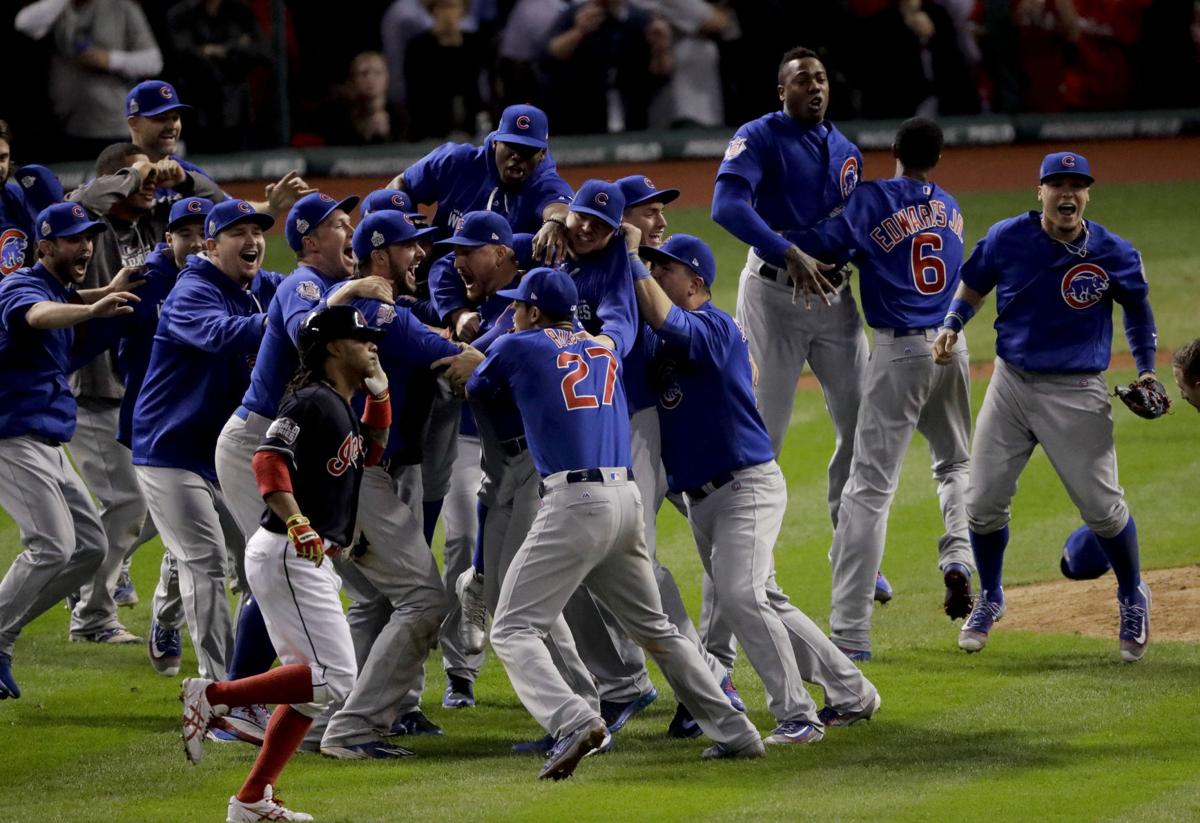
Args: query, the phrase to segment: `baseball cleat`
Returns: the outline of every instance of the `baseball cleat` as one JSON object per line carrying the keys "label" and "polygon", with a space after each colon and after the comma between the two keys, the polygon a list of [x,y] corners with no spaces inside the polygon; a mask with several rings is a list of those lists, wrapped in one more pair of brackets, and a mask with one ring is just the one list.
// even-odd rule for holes
{"label": "baseball cleat", "polygon": [[735,749],[725,743],[717,743],[703,750],[701,754],[701,759],[720,759],[753,758],[764,757],[766,750],[763,741],[759,739],[748,745]]}
{"label": "baseball cleat", "polygon": [[787,721],[778,725],[766,739],[765,743],[774,745],[785,744],[807,744],[816,743],[823,739],[825,733],[814,724],[804,721]]}
{"label": "baseball cleat", "polygon": [[143,642],[143,638],[136,636],[123,627],[118,626],[93,632],[83,633],[70,632],[70,641],[75,642],[83,642],[114,645],[139,644]]}
{"label": "baseball cleat", "polygon": [[396,746],[380,740],[373,740],[362,743],[342,746],[320,746],[320,754],[333,759],[346,760],[383,759],[396,759],[415,756],[415,752],[404,747]]}
{"label": "baseball cleat", "polygon": [[15,699],[20,697],[20,690],[12,674],[12,658],[10,654],[4,653],[0,653],[0,700],[11,698]]}
{"label": "baseball cleat", "polygon": [[835,644],[836,648],[844,654],[847,658],[853,662],[866,662],[871,660],[872,654],[870,650],[856,649],[845,647]]}
{"label": "baseball cleat", "polygon": [[484,650],[486,638],[486,608],[484,600],[484,578],[472,567],[468,567],[456,580],[455,591],[461,605],[461,618],[459,624],[459,639],[463,647],[463,651],[468,654],[478,654]]}
{"label": "baseball cleat", "polygon": [[543,767],[539,773],[539,779],[562,780],[570,777],[582,759],[593,750],[601,747],[610,731],[606,729],[605,722],[599,718],[587,722],[557,742],[551,750]]}
{"label": "baseball cleat", "polygon": [[547,735],[536,740],[518,742],[511,747],[512,754],[525,755],[530,754],[545,757],[554,747],[556,741],[553,735]]}
{"label": "baseball cleat", "polygon": [[[263,716],[256,709],[261,708],[264,713],[266,707],[245,706],[233,707],[225,716],[214,718],[211,724],[210,730],[214,738],[224,741],[228,738],[224,735],[230,735],[235,739],[258,746],[262,746],[266,733],[266,723]],[[265,717],[269,721],[269,714]],[[216,732],[223,732],[223,735]]]}
{"label": "baseball cleat", "polygon": [[676,712],[669,725],[667,732],[668,736],[675,738],[688,739],[700,736],[703,732],[690,712],[681,702],[677,707]]}
{"label": "baseball cleat", "polygon": [[965,565],[958,563],[949,563],[943,573],[945,586],[944,611],[952,620],[968,617],[972,609],[971,575],[970,571]]}
{"label": "baseball cleat", "polygon": [[843,711],[827,705],[818,712],[818,718],[825,727],[841,727],[848,726],[863,720],[870,720],[879,709],[881,705],[881,698],[877,691],[874,699],[867,708],[860,710],[849,710]]}
{"label": "baseball cleat", "polygon": [[959,647],[969,653],[977,652],[983,649],[988,641],[990,631],[994,623],[1002,618],[1005,612],[1005,604],[1002,598],[998,603],[988,599],[988,592],[981,591],[967,620],[960,632],[958,643]]}
{"label": "baseball cleat", "polygon": [[610,733],[616,733],[624,726],[633,715],[642,710],[654,702],[658,695],[656,689],[651,687],[649,691],[628,702],[600,701],[600,714]]}
{"label": "baseball cleat", "polygon": [[615,747],[615,738],[606,728],[604,737],[600,745],[588,752],[583,756],[588,757],[595,755],[603,755],[612,751]]}
{"label": "baseball cleat", "polygon": [[440,736],[444,734],[443,729],[435,724],[426,717],[420,709],[415,709],[398,718],[392,725],[389,731],[389,736],[409,735]]}
{"label": "baseball cleat", "polygon": [[882,605],[888,603],[893,597],[894,593],[890,584],[884,576],[882,572],[878,570],[875,585],[873,599]]}
{"label": "baseball cleat", "polygon": [[457,709],[474,707],[476,703],[473,691],[473,682],[460,676],[451,674],[448,677],[448,683],[442,701],[442,707],[448,709]]}
{"label": "baseball cleat", "polygon": [[262,799],[253,803],[245,803],[234,796],[230,797],[227,815],[227,823],[254,823],[258,821],[314,821],[313,816],[286,808],[280,799],[273,796],[272,786],[266,785]]}
{"label": "baseball cleat", "polygon": [[117,606],[122,607],[130,607],[135,606],[139,601],[139,597],[129,574],[126,570],[119,577],[113,593],[113,598]]}
{"label": "baseball cleat", "polygon": [[177,629],[164,628],[156,620],[152,620],[147,645],[148,655],[151,663],[156,672],[167,677],[173,677],[177,675],[180,669],[182,650],[181,632]]}
{"label": "baseball cleat", "polygon": [[720,685],[730,704],[735,710],[741,713],[746,713],[746,706],[732,680],[732,672],[728,670]]}
{"label": "baseball cleat", "polygon": [[1151,593],[1149,587],[1142,580],[1134,597],[1127,599],[1119,599],[1120,622],[1119,641],[1121,657],[1126,662],[1135,662],[1143,658],[1149,639]]}
{"label": "baseball cleat", "polygon": [[212,706],[207,699],[206,690],[214,681],[203,678],[188,678],[181,683],[180,698],[182,705],[182,719],[181,732],[186,756],[191,763],[198,764],[203,760],[204,752],[203,744],[206,734],[215,718],[225,715],[229,708],[223,705]]}

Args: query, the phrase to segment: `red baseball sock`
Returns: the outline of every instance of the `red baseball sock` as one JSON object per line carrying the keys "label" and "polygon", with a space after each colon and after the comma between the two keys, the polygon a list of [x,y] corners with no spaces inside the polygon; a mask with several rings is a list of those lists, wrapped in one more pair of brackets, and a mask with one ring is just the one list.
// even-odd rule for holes
{"label": "red baseball sock", "polygon": [[289,705],[279,705],[274,712],[268,725],[262,748],[248,777],[237,796],[243,803],[252,803],[262,800],[266,785],[275,785],[282,770],[302,742],[312,723],[312,719],[300,713]]}
{"label": "red baseball sock", "polygon": [[237,680],[215,682],[206,688],[206,697],[211,705],[244,706],[256,704],[299,704],[311,702],[313,697],[312,676],[310,666],[303,664],[291,664],[277,667],[261,674]]}

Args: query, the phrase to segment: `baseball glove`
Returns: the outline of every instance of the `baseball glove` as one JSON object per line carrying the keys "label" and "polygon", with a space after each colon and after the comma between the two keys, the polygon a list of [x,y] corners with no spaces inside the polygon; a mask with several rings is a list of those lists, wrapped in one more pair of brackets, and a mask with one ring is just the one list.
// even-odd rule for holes
{"label": "baseball glove", "polygon": [[1161,417],[1170,409],[1171,403],[1165,388],[1161,382],[1153,377],[1148,376],[1125,386],[1120,386],[1115,389],[1114,395],[1120,399],[1134,414],[1146,419],[1155,419]]}

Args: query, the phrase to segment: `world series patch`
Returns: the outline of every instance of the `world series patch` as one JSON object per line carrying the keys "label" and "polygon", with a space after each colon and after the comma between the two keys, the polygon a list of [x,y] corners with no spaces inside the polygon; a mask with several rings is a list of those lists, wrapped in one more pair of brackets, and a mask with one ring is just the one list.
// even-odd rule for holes
{"label": "world series patch", "polygon": [[276,418],[269,427],[266,434],[266,439],[275,439],[289,446],[293,445],[296,442],[300,429],[299,425],[293,420],[289,418]]}

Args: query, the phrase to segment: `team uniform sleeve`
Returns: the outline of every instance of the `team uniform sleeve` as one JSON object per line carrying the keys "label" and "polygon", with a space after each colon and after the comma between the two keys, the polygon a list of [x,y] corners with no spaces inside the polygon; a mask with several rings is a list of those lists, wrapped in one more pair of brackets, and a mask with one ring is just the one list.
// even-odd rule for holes
{"label": "team uniform sleeve", "polygon": [[1115,275],[1114,300],[1122,306],[1124,331],[1139,373],[1154,370],[1157,345],[1156,323],[1149,299],[1149,285],[1140,253],[1130,247],[1126,256],[1126,264]]}
{"label": "team uniform sleeve", "polygon": [[854,259],[861,246],[855,227],[867,224],[873,203],[878,200],[875,188],[869,184],[860,184],[852,193],[844,208],[834,215],[824,219],[801,235],[796,244],[806,253],[824,262],[834,263]]}
{"label": "team uniform sleeve", "polygon": [[495,342],[513,329],[513,320],[514,316],[511,307],[507,307],[489,329],[473,341],[472,345],[479,350],[486,353]]}
{"label": "team uniform sleeve", "polygon": [[220,297],[208,289],[185,288],[174,292],[171,306],[165,310],[160,326],[162,332],[189,346],[208,353],[232,353],[257,351],[264,333],[263,314],[258,313],[247,316],[235,316],[228,314]]}
{"label": "team uniform sleeve", "polygon": [[672,306],[663,325],[656,332],[663,345],[674,354],[685,356],[689,361],[715,360],[715,354],[722,343],[723,338],[728,337],[728,329],[714,316],[702,309],[694,311],[686,311],[677,306]]}
{"label": "team uniform sleeve", "polygon": [[447,180],[449,175],[454,174],[459,163],[468,155],[474,151],[474,147],[464,144],[447,143],[435,149],[405,170],[402,175],[404,188],[416,203],[427,204],[437,202],[443,193],[443,181]]}
{"label": "team uniform sleeve", "polygon": [[[574,196],[574,192],[570,186],[558,173],[552,162],[550,167],[533,182],[533,189],[529,194],[535,205],[535,211],[539,217],[547,206],[553,203],[560,203],[569,204]],[[550,162],[548,157],[543,163]]]}
{"label": "team uniform sleeve", "polygon": [[286,459],[293,470],[298,468],[298,457],[300,446],[300,438],[310,429],[307,436],[312,436],[320,426],[321,411],[315,402],[309,397],[301,398],[289,393],[281,402],[277,416],[269,427],[256,451],[279,454]]}
{"label": "team uniform sleeve", "polygon": [[494,398],[501,394],[508,385],[508,353],[512,346],[508,345],[509,340],[501,340],[492,346],[485,360],[477,367],[468,380],[466,386],[466,393],[471,400],[486,400]]}
{"label": "team uniform sleeve", "polygon": [[311,299],[301,294],[303,284],[310,281],[317,295],[321,295],[321,283],[314,277],[310,280],[297,282],[296,286],[285,291],[280,291],[276,293],[275,299],[280,301],[281,316],[287,335],[294,345],[296,344],[300,327],[305,316],[319,305],[321,298]]}
{"label": "team uniform sleeve", "polygon": [[139,189],[142,182],[141,175],[131,167],[121,169],[113,174],[101,176],[70,193],[66,199],[80,204],[95,214],[104,215],[117,203]]}
{"label": "team uniform sleeve", "polygon": [[[601,322],[600,333],[611,337],[616,345],[616,353],[622,358],[628,353],[635,340],[639,318],[629,259],[622,247],[620,264],[614,267],[613,276],[596,312]],[[618,236],[613,242],[622,242]]]}
{"label": "team uniform sleeve", "polygon": [[422,367],[427,368],[436,360],[457,355],[460,350],[458,346],[445,339],[424,325],[412,312],[400,309],[393,323],[403,324],[404,337],[407,356]]}
{"label": "team uniform sleeve", "polygon": [[791,244],[787,239],[772,230],[752,206],[753,191],[750,184],[744,178],[734,175],[727,175],[718,178],[715,186],[711,216],[713,220],[743,242],[759,250],[766,262],[781,268],[785,265],[784,255]]}
{"label": "team uniform sleeve", "polygon": [[27,329],[26,315],[33,305],[53,299],[49,293],[39,288],[34,283],[31,283],[0,290],[0,319],[6,328],[12,331]]}
{"label": "team uniform sleeve", "polygon": [[454,265],[454,251],[435,261],[430,269],[428,279],[431,302],[440,322],[448,322],[448,316],[455,311],[470,307],[462,279]]}
{"label": "team uniform sleeve", "polygon": [[995,242],[994,231],[990,229],[987,234],[978,241],[971,255],[963,264],[960,271],[961,275],[961,282],[968,287],[981,294],[988,294],[997,285],[997,275],[993,262],[992,246]]}

